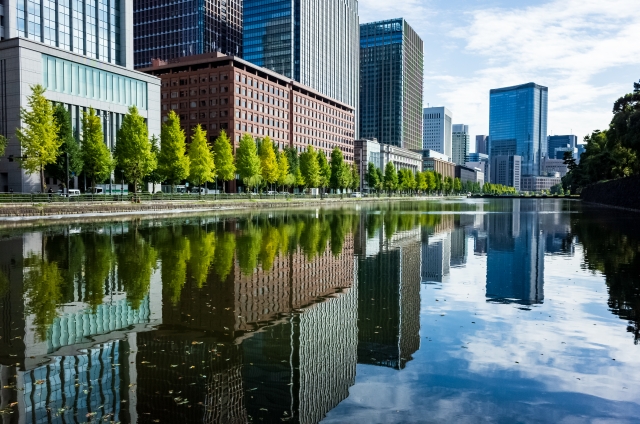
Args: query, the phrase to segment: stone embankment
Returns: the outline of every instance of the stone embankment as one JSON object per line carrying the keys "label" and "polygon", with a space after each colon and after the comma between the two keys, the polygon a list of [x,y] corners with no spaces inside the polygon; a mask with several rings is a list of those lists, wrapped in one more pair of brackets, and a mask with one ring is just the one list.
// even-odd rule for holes
{"label": "stone embankment", "polygon": [[582,190],[581,195],[583,202],[608,206],[632,210],[640,211],[640,196],[638,195],[640,188],[640,176],[634,176],[625,178],[594,184],[587,187]]}
{"label": "stone embankment", "polygon": [[209,201],[150,201],[138,203],[126,202],[88,202],[66,203],[62,202],[46,203],[26,203],[0,204],[0,220],[36,220],[46,218],[56,218],[66,216],[82,216],[105,217],[120,215],[153,214],[165,215],[214,211],[232,211],[313,207],[329,207],[352,203],[369,203],[381,201],[405,201],[426,200],[426,197],[362,198],[335,198],[314,198],[282,200],[266,199],[244,199]]}

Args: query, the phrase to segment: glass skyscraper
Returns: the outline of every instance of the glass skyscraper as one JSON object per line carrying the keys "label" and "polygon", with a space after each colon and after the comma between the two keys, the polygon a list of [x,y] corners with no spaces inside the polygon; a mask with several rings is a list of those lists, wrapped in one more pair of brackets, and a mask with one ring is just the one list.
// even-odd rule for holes
{"label": "glass skyscraper", "polygon": [[126,41],[126,16],[131,6],[127,0],[4,0],[2,9],[4,33],[2,35],[3,39],[19,37],[25,38],[105,62],[130,67]]}
{"label": "glass skyscraper", "polygon": [[422,121],[423,67],[423,41],[403,18],[364,24],[360,26],[360,124],[361,138],[377,138],[379,142],[413,150],[422,150]]}
{"label": "glass skyscraper", "polygon": [[242,57],[242,0],[185,0],[179,1],[161,0],[134,0],[135,68],[150,67],[152,59],[171,60],[181,57],[213,52]]}
{"label": "glass skyscraper", "polygon": [[357,0],[243,0],[243,59],[276,72],[310,87],[327,96],[353,107],[357,108],[359,88],[358,49],[359,20]]}
{"label": "glass skyscraper", "polygon": [[542,158],[547,156],[547,128],[548,88],[532,83],[522,85],[490,90],[490,121],[489,152],[490,156],[504,155],[509,156],[522,156],[522,176],[540,176]]}

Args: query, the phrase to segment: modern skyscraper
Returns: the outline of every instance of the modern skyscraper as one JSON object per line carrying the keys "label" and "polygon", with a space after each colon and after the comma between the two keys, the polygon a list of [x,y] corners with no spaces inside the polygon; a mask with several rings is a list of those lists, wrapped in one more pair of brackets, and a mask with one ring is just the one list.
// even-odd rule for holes
{"label": "modern skyscraper", "polygon": [[242,0],[186,0],[178,1],[137,0],[128,2],[134,4],[135,68],[149,67],[153,58],[169,61],[180,57],[212,52],[220,52],[226,55],[242,57]]}
{"label": "modern skyscraper", "polygon": [[123,0],[48,0],[44,1],[28,0],[9,0],[2,2],[3,6],[0,10],[4,29],[2,40],[21,37],[104,62],[131,68],[133,67],[133,40],[126,35],[132,33],[133,25],[131,18],[134,2]]}
{"label": "modern skyscraper", "polygon": [[490,183],[513,187],[518,191],[521,189],[522,169],[522,157],[517,155],[496,155],[490,157]]}
{"label": "modern skyscraper", "polygon": [[469,126],[462,124],[454,124],[452,127],[452,162],[458,165],[464,165],[470,152],[470,143]]}
{"label": "modern skyscraper", "polygon": [[570,152],[574,158],[577,156],[577,136],[573,135],[558,135],[554,136],[548,136],[548,158],[553,159],[563,159],[565,152]]}
{"label": "modern skyscraper", "polygon": [[325,95],[357,108],[359,92],[359,47],[359,24],[357,0],[325,0],[321,1],[303,0],[271,0],[243,0],[243,59],[293,79]]}
{"label": "modern skyscraper", "polygon": [[403,18],[370,23],[360,25],[360,129],[363,137],[376,137],[381,143],[413,150],[421,150],[423,75],[423,41]]}
{"label": "modern skyscraper", "polygon": [[[64,105],[70,113],[75,137],[80,138],[82,113],[92,107],[101,118],[105,143],[111,151],[115,145],[117,132],[130,107],[135,105],[146,120],[150,135],[160,135],[160,81],[156,78],[133,70],[133,2],[129,0],[55,0],[39,1],[11,0],[2,2],[1,10],[4,41],[0,42],[0,134],[8,138],[6,156],[22,156],[22,146],[15,136],[15,130],[23,124],[20,117],[21,107],[28,107],[27,99],[31,94],[31,87],[40,83],[46,90],[45,95],[48,100]],[[3,160],[0,164],[0,191],[28,192],[41,191],[39,174],[27,174],[17,163]],[[45,183],[56,191],[58,182],[45,174]],[[79,181],[76,177],[70,184],[70,188],[78,188]]]}
{"label": "modern skyscraper", "polygon": [[489,156],[496,156],[500,155],[512,156],[516,155],[522,157],[522,176],[540,176],[540,165],[543,157],[547,157],[547,122],[548,88],[532,83],[521,85],[490,90],[490,115]]}
{"label": "modern skyscraper", "polygon": [[423,109],[423,149],[433,150],[452,158],[452,113],[446,107],[432,107]]}
{"label": "modern skyscraper", "polygon": [[476,138],[476,153],[488,154],[488,137],[485,135],[477,135]]}

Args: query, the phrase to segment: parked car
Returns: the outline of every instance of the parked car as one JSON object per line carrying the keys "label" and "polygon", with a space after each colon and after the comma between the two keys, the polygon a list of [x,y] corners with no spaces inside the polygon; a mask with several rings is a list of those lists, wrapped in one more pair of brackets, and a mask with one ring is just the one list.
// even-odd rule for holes
{"label": "parked car", "polygon": [[351,195],[351,197],[356,198],[361,198],[362,196],[363,195],[359,192],[353,192]]}
{"label": "parked car", "polygon": [[73,197],[80,196],[81,194],[80,190],[76,189],[69,189],[68,192],[68,194],[61,190],[58,191],[58,194],[63,197]]}

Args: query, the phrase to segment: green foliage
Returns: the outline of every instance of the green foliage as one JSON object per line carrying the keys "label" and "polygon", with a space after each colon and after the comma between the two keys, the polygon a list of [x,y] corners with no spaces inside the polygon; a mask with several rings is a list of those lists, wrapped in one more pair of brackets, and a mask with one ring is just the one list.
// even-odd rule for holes
{"label": "green foliage", "polygon": [[284,152],[278,155],[277,154],[278,174],[278,179],[277,181],[280,186],[284,186],[291,185],[287,184],[293,179],[291,178],[287,179],[290,175],[290,171],[287,153]]}
{"label": "green foliage", "polygon": [[384,188],[389,192],[396,190],[398,186],[398,176],[395,167],[392,162],[388,162],[385,167],[384,182]]}
{"label": "green foliage", "polygon": [[[156,159],[156,164],[159,157],[160,151],[159,144],[160,142],[157,136],[153,135],[150,139],[151,148],[151,152]],[[160,174],[157,165],[156,168],[145,178],[145,182],[153,183],[154,186],[162,180],[162,176]]]}
{"label": "green foliage", "polygon": [[102,123],[99,116],[97,116],[94,109],[90,108],[88,113],[83,111],[82,122],[82,158],[84,165],[84,172],[91,181],[94,192],[96,183],[100,183],[109,178],[114,168],[115,164],[112,158],[111,153],[103,141]]}
{"label": "green foliage", "polygon": [[431,194],[437,187],[437,182],[435,173],[432,171],[424,171],[427,185],[427,189]]}
{"label": "green foliage", "polygon": [[351,187],[352,183],[352,177],[351,166],[345,162],[342,166],[342,171],[340,174],[340,188],[342,189],[346,189]]}
{"label": "green foliage", "polygon": [[344,184],[344,177],[343,173],[344,169],[344,160],[342,152],[338,147],[334,147],[331,154],[331,170],[330,187],[333,189],[341,189],[347,186],[342,184]]}
{"label": "green foliage", "polygon": [[453,191],[456,193],[461,193],[462,189],[462,184],[460,179],[459,178],[455,178],[453,181]]}
{"label": "green foliage", "polygon": [[268,184],[272,184],[278,181],[279,172],[277,160],[273,144],[268,136],[267,136],[260,145],[259,152],[261,171],[261,175],[264,181]]}
{"label": "green foliage", "polygon": [[557,184],[553,186],[552,186],[550,190],[550,194],[555,195],[564,195],[564,188],[563,190],[562,184]]}
{"label": "green foliage", "polygon": [[247,227],[237,239],[238,251],[243,253],[238,255],[238,261],[240,269],[244,274],[249,275],[253,273],[258,264],[258,256],[260,252],[260,248],[262,243],[262,231],[256,225],[249,223]]}
{"label": "green foliage", "polygon": [[207,279],[214,259],[216,247],[215,238],[215,234],[212,232],[207,232],[199,228],[198,228],[194,237],[191,238],[190,247],[190,252],[189,269],[193,279],[197,288],[202,288]]}
{"label": "green foliage", "polygon": [[244,134],[240,141],[240,144],[236,156],[237,170],[241,178],[246,186],[251,189],[259,185],[262,181],[260,159],[257,153],[257,148],[254,140],[252,136],[248,134]]}
{"label": "green foliage", "polygon": [[380,183],[378,169],[373,162],[369,162],[367,168],[367,173],[366,177],[370,192],[372,190],[377,190]]}
{"label": "green foliage", "polygon": [[[47,165],[45,169],[48,174],[56,179],[64,182],[64,186],[67,187],[66,174],[67,169],[66,166],[67,162],[65,152],[68,156],[70,178],[72,173],[78,175],[82,172],[83,164],[80,147],[78,142],[74,136],[71,121],[71,117],[68,111],[62,104],[58,104],[53,111],[54,117],[59,129],[57,134],[60,141],[61,141],[60,152],[55,163]],[[0,156],[2,156],[2,148],[0,145]]]}
{"label": "green foliage", "polygon": [[8,144],[6,136],[0,135],[0,157],[4,156],[4,153]]}
{"label": "green foliage", "polygon": [[330,186],[331,178],[331,167],[328,161],[324,152],[320,151],[317,155],[320,176],[319,183],[319,187],[325,189]]}
{"label": "green foliage", "polygon": [[217,235],[213,260],[213,268],[221,281],[225,281],[231,272],[233,266],[233,262],[236,245],[236,237],[234,233],[227,232]]}
{"label": "green foliage", "polygon": [[193,135],[188,150],[188,154],[190,165],[190,170],[189,179],[198,187],[205,183],[213,181],[216,175],[214,155],[210,147],[207,142],[206,133],[199,124],[194,129]]}
{"label": "green foliage", "polygon": [[428,188],[428,184],[427,179],[426,172],[418,172],[416,175],[416,188],[421,192],[425,192]]}
{"label": "green foliage", "polygon": [[114,154],[118,168],[122,170],[126,179],[134,183],[134,193],[137,193],[139,183],[147,176],[157,168],[157,159],[152,150],[152,145],[149,139],[147,126],[144,119],[139,113],[135,106],[130,106],[128,114],[124,117],[121,127],[117,133],[117,139]]}
{"label": "green foliage", "polygon": [[231,143],[225,131],[223,129],[216,139],[213,147],[215,167],[217,173],[217,177],[226,182],[234,179],[236,174],[235,160]]}
{"label": "green foliage", "polygon": [[173,186],[179,183],[188,177],[190,169],[190,161],[186,154],[186,149],[185,134],[181,127],[178,115],[172,110],[168,113],[166,122],[162,125],[161,134],[161,143],[160,154],[158,158],[158,170],[160,175]]}
{"label": "green foliage", "polygon": [[156,249],[151,246],[136,230],[132,235],[127,235],[127,237],[117,244],[116,254],[116,258],[118,266],[118,277],[119,283],[126,293],[127,300],[133,309],[138,309],[145,296],[149,293],[152,273],[156,268],[156,264],[158,257]]}
{"label": "green foliage", "polygon": [[42,193],[46,188],[44,178],[44,167],[56,162],[62,142],[58,137],[59,127],[54,115],[52,103],[44,97],[45,89],[40,84],[31,86],[32,94],[27,98],[28,108],[21,108],[20,115],[23,127],[16,129],[16,135],[21,144],[22,154],[25,158],[21,160],[21,167],[29,174],[40,172],[41,188]]}
{"label": "green foliage", "polygon": [[308,145],[306,151],[300,155],[300,168],[304,182],[304,186],[308,188],[314,188],[319,186],[321,176],[320,175],[320,167],[318,162],[317,153],[315,149],[312,145]]}
{"label": "green foliage", "polygon": [[33,324],[35,327],[39,341],[46,341],[49,329],[58,315],[57,309],[62,299],[60,289],[63,283],[61,272],[56,262],[50,262],[36,255],[32,255],[24,260],[29,266],[24,277],[25,298],[27,299],[26,306],[26,314],[34,316]]}
{"label": "green foliage", "polygon": [[360,176],[358,170],[358,169],[355,163],[353,163],[351,167],[351,181],[350,188],[354,191],[359,191],[360,189]]}

